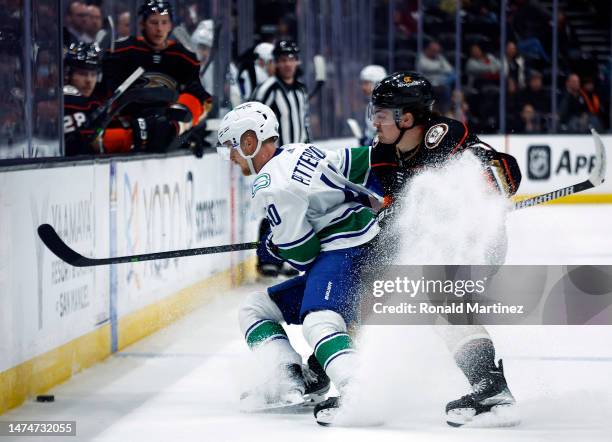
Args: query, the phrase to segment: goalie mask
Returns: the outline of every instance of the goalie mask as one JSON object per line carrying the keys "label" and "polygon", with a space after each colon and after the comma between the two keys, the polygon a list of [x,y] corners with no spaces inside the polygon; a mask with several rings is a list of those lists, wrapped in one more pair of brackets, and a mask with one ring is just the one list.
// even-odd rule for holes
{"label": "goalie mask", "polygon": [[[230,149],[235,149],[246,161],[252,175],[256,174],[252,159],[258,154],[264,141],[279,136],[278,129],[278,121],[273,111],[267,106],[259,102],[248,102],[238,106],[226,114],[221,123],[218,132],[218,140],[220,144],[217,148],[218,153],[225,158],[229,160]],[[250,154],[246,154],[242,149],[240,143],[241,137],[248,131],[253,131],[257,138],[257,146],[254,152]]]}

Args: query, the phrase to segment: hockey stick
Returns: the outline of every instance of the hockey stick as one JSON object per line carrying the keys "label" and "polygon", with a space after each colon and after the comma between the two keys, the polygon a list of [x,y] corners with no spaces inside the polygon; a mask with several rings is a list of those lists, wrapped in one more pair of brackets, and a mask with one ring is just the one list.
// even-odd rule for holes
{"label": "hockey stick", "polygon": [[[91,124],[97,123],[97,121],[102,115],[107,114],[115,102],[145,71],[142,67],[138,67],[121,85],[119,85],[113,94],[104,104],[93,111],[90,116],[90,120]],[[106,125],[101,125],[102,129],[98,131],[98,135],[102,132]]]}
{"label": "hockey stick", "polygon": [[112,16],[108,14],[107,18],[107,22],[108,20],[111,35],[110,36],[111,41],[110,46],[110,52],[114,52],[115,48],[116,32],[114,21]]}
{"label": "hockey stick", "polygon": [[137,255],[123,256],[96,259],[84,257],[69,247],[59,236],[52,226],[48,224],[43,224],[38,227],[38,234],[43,242],[58,258],[71,265],[77,267],[85,267],[124,263],[132,263],[152,260],[174,258],[189,256],[209,254],[254,249],[258,246],[257,242],[224,245],[190,249],[178,250]]}
{"label": "hockey stick", "polygon": [[595,164],[587,180],[579,183],[519,201],[514,204],[514,210],[520,209],[546,203],[567,196],[593,188],[600,185],[604,182],[606,175],[606,156],[603,142],[595,129],[591,129],[595,144]]}

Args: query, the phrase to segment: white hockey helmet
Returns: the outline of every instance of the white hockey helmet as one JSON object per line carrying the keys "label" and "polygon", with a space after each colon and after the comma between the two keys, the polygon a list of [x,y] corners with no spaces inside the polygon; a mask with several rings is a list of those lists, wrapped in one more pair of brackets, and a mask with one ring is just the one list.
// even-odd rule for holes
{"label": "white hockey helmet", "polygon": [[257,45],[254,49],[254,53],[256,54],[258,58],[264,60],[265,62],[269,62],[273,60],[273,53],[274,45],[266,42],[262,42]]}
{"label": "white hockey helmet", "polygon": [[191,38],[192,44],[194,48],[198,45],[202,45],[212,47],[214,38],[214,25],[213,20],[202,20],[198,25]]}
{"label": "white hockey helmet", "polygon": [[[262,145],[263,141],[279,136],[278,129],[278,121],[274,113],[271,108],[264,104],[259,102],[247,102],[238,106],[226,114],[222,120],[218,132],[218,140],[221,146],[218,147],[218,152],[227,156],[228,149],[236,149],[241,156],[247,161],[250,170],[252,174],[256,174],[252,160],[258,153]],[[254,132],[258,141],[256,150],[252,154],[248,155],[243,152],[240,144],[240,140],[243,134],[250,130]]]}
{"label": "white hockey helmet", "polygon": [[381,80],[387,76],[387,72],[386,72],[385,68],[379,65],[368,65],[363,68],[360,73],[360,81],[367,81],[371,82],[375,85],[381,81]]}

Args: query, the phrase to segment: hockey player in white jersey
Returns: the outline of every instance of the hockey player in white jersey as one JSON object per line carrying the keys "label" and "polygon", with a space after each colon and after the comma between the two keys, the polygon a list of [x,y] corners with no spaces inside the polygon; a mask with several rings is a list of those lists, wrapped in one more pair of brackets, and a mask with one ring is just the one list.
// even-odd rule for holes
{"label": "hockey player in white jersey", "polygon": [[[359,274],[368,254],[368,244],[379,232],[375,214],[364,196],[347,188],[348,180],[363,185],[369,172],[369,147],[329,152],[308,144],[292,144],[277,148],[278,122],[272,110],[264,104],[250,101],[237,107],[223,118],[218,134],[219,141],[245,175],[256,175],[252,187],[252,198],[256,210],[264,210],[271,225],[271,233],[266,242],[271,253],[306,273],[248,296],[240,307],[239,322],[249,347],[266,360],[275,360],[275,368],[271,378],[276,380],[274,389],[267,389],[263,397],[255,398],[257,391],[243,396],[243,403],[262,409],[302,405],[308,393],[326,393],[329,386],[321,367],[342,395],[354,372],[356,360],[348,328],[357,316]],[[302,358],[290,344],[282,323],[301,324],[305,339],[315,352],[308,361],[307,374],[302,371]],[[337,407],[337,398],[331,398],[315,406],[315,416],[320,424],[329,424]],[[318,375],[313,382],[309,379],[312,371]]]}

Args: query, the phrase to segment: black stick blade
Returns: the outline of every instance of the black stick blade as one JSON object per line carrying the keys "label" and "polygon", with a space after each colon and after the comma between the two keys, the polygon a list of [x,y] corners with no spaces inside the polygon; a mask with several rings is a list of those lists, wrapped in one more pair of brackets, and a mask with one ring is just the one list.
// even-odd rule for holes
{"label": "black stick blade", "polygon": [[73,266],[82,267],[87,265],[88,258],[85,257],[76,252],[67,245],[65,243],[59,236],[52,226],[48,224],[41,224],[37,230],[40,238],[49,250],[55,254],[60,259]]}
{"label": "black stick blade", "polygon": [[48,224],[43,224],[38,227],[38,234],[43,242],[56,256],[72,266],[80,267],[84,267],[125,263],[132,263],[150,260],[164,259],[229,252],[256,249],[258,246],[258,242],[232,244],[191,249],[186,249],[142,254],[138,255],[121,256],[105,258],[88,258],[81,255],[69,247],[59,236],[52,226]]}

